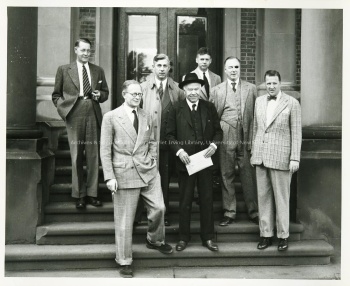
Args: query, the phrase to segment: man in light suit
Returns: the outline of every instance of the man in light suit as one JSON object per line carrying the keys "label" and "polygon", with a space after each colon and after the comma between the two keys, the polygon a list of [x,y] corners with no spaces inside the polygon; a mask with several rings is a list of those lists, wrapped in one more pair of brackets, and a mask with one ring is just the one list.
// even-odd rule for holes
{"label": "man in light suit", "polygon": [[270,70],[266,72],[264,77],[268,94],[258,97],[255,104],[255,110],[251,164],[256,166],[256,171],[258,190],[258,199],[260,219],[259,223],[261,239],[257,247],[259,249],[264,249],[271,245],[271,240],[274,234],[275,218],[274,210],[276,210],[277,237],[279,238],[278,250],[283,251],[288,248],[289,226],[289,209],[290,187],[291,175],[298,170],[299,166],[302,136],[301,119],[301,110],[299,102],[295,99],[281,91],[281,77],[278,71]]}
{"label": "man in light suit", "polygon": [[250,164],[250,155],[253,127],[254,106],[257,93],[255,85],[240,79],[240,60],[235,57],[228,57],[224,63],[227,80],[211,90],[211,100],[214,104],[217,110],[223,132],[223,142],[219,149],[219,154],[222,185],[222,195],[224,214],[219,226],[226,226],[232,223],[236,218],[237,213],[236,192],[234,183],[235,175],[235,163],[237,160],[244,199],[247,209],[248,215],[251,221],[258,224],[258,215],[257,194],[255,176],[254,170]]}
{"label": "man in light suit", "polygon": [[[202,87],[199,93],[201,99],[205,100],[209,100],[210,98],[210,90],[214,87],[221,83],[221,77],[218,75],[209,70],[209,67],[212,61],[210,49],[206,47],[202,47],[197,51],[196,62],[198,65],[198,67],[190,73],[196,73],[198,78],[204,80],[205,84]],[[184,79],[185,75],[184,77],[183,75],[183,81]]]}
{"label": "man in light suit", "polygon": [[166,211],[164,222],[165,226],[169,226],[170,222],[167,216],[169,208],[169,184],[175,161],[174,154],[171,153],[169,147],[165,138],[169,112],[171,106],[180,100],[185,98],[184,92],[179,88],[177,83],[171,78],[169,77],[170,61],[167,55],[163,54],[157,54],[153,60],[153,73],[148,77],[147,81],[143,82],[141,85],[143,91],[142,108],[151,115],[153,121],[153,125],[155,129],[155,140],[159,143],[157,152],[158,156],[159,171],[161,178],[161,183]]}
{"label": "man in light suit", "polygon": [[[109,92],[103,69],[95,65],[88,62],[91,51],[91,42],[85,38],[81,38],[76,41],[75,45],[76,61],[70,64],[59,67],[57,71],[54,90],[52,94],[52,100],[59,114],[66,123],[69,144],[72,162],[72,197],[76,199],[76,207],[83,210],[88,202],[94,206],[100,206],[103,204],[97,199],[98,193],[99,151],[100,128],[102,120],[102,115],[99,103],[105,102],[108,98]],[[87,182],[84,181],[83,164],[84,151],[85,151],[87,168]]]}
{"label": "man in light suit", "polygon": [[199,79],[195,73],[186,74],[184,81],[179,84],[180,88],[184,88],[186,95],[186,99],[179,102],[172,106],[170,110],[167,128],[167,138],[169,141],[170,147],[177,157],[176,164],[179,174],[180,201],[179,204],[179,235],[180,239],[176,247],[177,252],[185,249],[190,239],[190,232],[191,210],[194,192],[194,187],[197,180],[199,195],[201,237],[203,246],[207,247],[210,251],[218,251],[218,246],[213,243],[214,233],[213,206],[212,171],[209,167],[189,176],[185,165],[190,164],[190,156],[201,151],[205,150],[205,157],[210,157],[216,152],[217,146],[222,141],[222,132],[215,108],[213,104],[207,101],[199,99],[199,92],[205,81]]}
{"label": "man in light suit", "polygon": [[137,81],[129,80],[123,84],[123,96],[125,101],[122,106],[105,114],[102,124],[101,139],[101,160],[105,179],[108,189],[112,191],[114,208],[115,237],[116,245],[116,261],[121,267],[120,274],[124,277],[132,277],[132,243],[133,223],[139,198],[141,197],[147,209],[148,227],[146,246],[151,249],[155,249],[165,254],[173,253],[172,247],[164,242],[165,235],[164,220],[165,208],[160,183],[160,178],[157,168],[157,143],[154,139],[153,123],[149,114],[139,107],[142,96],[141,86]]}

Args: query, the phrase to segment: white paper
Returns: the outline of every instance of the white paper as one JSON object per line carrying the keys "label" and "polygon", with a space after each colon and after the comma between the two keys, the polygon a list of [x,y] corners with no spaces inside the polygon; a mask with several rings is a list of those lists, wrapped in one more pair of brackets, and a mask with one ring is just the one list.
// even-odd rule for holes
{"label": "white paper", "polygon": [[189,156],[190,160],[190,163],[186,165],[187,170],[189,175],[191,175],[200,171],[204,169],[213,165],[213,163],[211,157],[205,158],[204,155],[205,154],[207,150],[203,150],[191,156]]}

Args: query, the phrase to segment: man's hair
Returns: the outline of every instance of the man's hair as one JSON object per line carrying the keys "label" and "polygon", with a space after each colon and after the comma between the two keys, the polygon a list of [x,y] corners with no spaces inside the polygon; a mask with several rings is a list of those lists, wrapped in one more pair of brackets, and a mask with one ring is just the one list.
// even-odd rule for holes
{"label": "man's hair", "polygon": [[211,53],[209,48],[206,47],[202,47],[197,51],[197,55],[203,55],[208,54],[211,58]]}
{"label": "man's hair", "polygon": [[127,90],[130,85],[135,84],[140,85],[140,83],[138,81],[134,80],[128,80],[124,82],[122,86],[122,91],[123,93]]}
{"label": "man's hair", "polygon": [[157,54],[153,59],[153,61],[154,63],[160,60],[162,60],[166,59],[170,65],[170,60],[168,56],[165,54]]}
{"label": "man's hair", "polygon": [[87,38],[78,38],[80,39],[76,40],[75,45],[75,47],[79,47],[80,42],[82,42],[90,44],[90,48],[92,45],[91,41]]}
{"label": "man's hair", "polygon": [[232,56],[230,56],[226,58],[224,62],[224,67],[225,65],[228,60],[235,59],[239,62],[240,65],[241,63],[241,62],[239,58]]}
{"label": "man's hair", "polygon": [[271,76],[269,77],[277,76],[279,80],[280,83],[281,81],[281,77],[279,72],[275,70],[270,70],[266,71],[266,72],[264,76],[264,80],[266,81],[266,76]]}

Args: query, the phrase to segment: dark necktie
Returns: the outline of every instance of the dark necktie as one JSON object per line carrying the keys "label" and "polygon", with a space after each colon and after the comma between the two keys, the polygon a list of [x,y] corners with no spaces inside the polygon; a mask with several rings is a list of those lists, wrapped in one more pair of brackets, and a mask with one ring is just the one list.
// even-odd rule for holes
{"label": "dark necktie", "polygon": [[236,83],[237,82],[232,82],[232,88],[235,93],[236,91],[236,87],[235,89]]}
{"label": "dark necktie", "polygon": [[136,110],[133,110],[132,112],[134,115],[134,120],[133,125],[137,134],[138,134],[138,126],[139,124],[137,115]]}
{"label": "dark necktie", "polygon": [[192,112],[195,113],[196,111],[196,104],[193,104],[192,107]]}
{"label": "dark necktie", "polygon": [[88,96],[92,91],[91,87],[87,73],[85,66],[84,64],[83,67],[83,90],[84,96]]}
{"label": "dark necktie", "polygon": [[205,82],[205,87],[206,93],[209,99],[209,83],[207,77],[206,78],[205,73],[203,73],[203,79]]}
{"label": "dark necktie", "polygon": [[272,100],[276,100],[276,96],[270,96],[270,94],[267,98],[268,101]]}
{"label": "dark necktie", "polygon": [[160,85],[158,90],[160,99],[162,100],[163,94],[163,87],[162,82],[161,80]]}

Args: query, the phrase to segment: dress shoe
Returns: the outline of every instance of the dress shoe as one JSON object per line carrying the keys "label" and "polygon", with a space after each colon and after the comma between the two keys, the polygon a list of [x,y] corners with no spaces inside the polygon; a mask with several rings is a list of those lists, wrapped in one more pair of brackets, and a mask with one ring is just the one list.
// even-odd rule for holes
{"label": "dress shoe", "polygon": [[262,237],[261,236],[260,241],[257,246],[258,249],[260,250],[265,249],[272,244],[272,240],[271,237]]}
{"label": "dress shoe", "polygon": [[87,203],[92,205],[93,206],[97,207],[102,206],[102,202],[98,200],[96,199],[98,198],[88,196],[87,199]]}
{"label": "dress shoe", "polygon": [[203,246],[208,248],[209,250],[213,251],[217,251],[219,250],[217,245],[212,242],[212,240],[208,240],[204,242],[202,242],[202,244]]}
{"label": "dress shoe", "polygon": [[124,278],[131,278],[133,277],[133,273],[131,265],[122,265],[120,271],[119,270],[120,276],[122,276]]}
{"label": "dress shoe", "polygon": [[278,247],[278,251],[283,251],[287,250],[288,246],[288,239],[286,238],[284,239],[280,238],[279,241]]}
{"label": "dress shoe", "polygon": [[219,225],[222,226],[227,226],[233,222],[235,221],[233,220],[235,219],[231,218],[224,216],[225,217],[221,220]]}
{"label": "dress shoe", "polygon": [[179,251],[183,251],[187,246],[187,242],[182,240],[181,240],[177,243],[176,247],[176,250]]}
{"label": "dress shoe", "polygon": [[151,244],[148,240],[147,238],[146,241],[146,247],[150,249],[155,249],[159,251],[164,254],[171,254],[173,251],[172,247],[168,244],[166,243],[160,244],[162,245],[157,245]]}
{"label": "dress shoe", "polygon": [[166,226],[170,226],[171,225],[169,220],[166,218],[164,218],[164,225]]}
{"label": "dress shoe", "polygon": [[81,198],[78,198],[76,201],[76,208],[79,209],[85,209],[86,207],[85,197]]}
{"label": "dress shoe", "polygon": [[257,216],[255,217],[250,219],[250,221],[254,223],[255,224],[259,225],[259,217]]}

